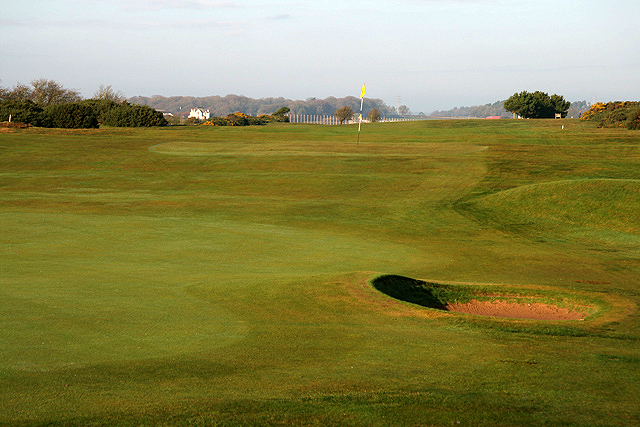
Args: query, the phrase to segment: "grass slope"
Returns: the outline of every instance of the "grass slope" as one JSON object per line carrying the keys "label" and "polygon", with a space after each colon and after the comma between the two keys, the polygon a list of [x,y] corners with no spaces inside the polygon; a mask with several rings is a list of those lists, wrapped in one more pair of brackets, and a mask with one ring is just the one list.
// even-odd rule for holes
{"label": "grass slope", "polygon": [[[29,129],[0,133],[0,403],[0,425],[22,426],[175,425],[492,425],[631,425],[639,423],[640,354],[637,184],[640,177],[639,134],[620,129],[596,129],[573,120],[553,121],[474,121],[462,120],[364,125],[358,146],[354,126],[272,125],[256,128],[105,129],[81,131]],[[496,321],[442,313],[387,297],[366,283],[381,273],[418,279],[543,290],[551,295],[583,295],[604,305],[596,322]]]}
{"label": "grass slope", "polygon": [[516,224],[521,232],[534,233],[538,231],[540,235],[554,235],[594,241],[598,245],[637,247],[640,243],[640,212],[637,208],[640,204],[640,179],[578,179],[577,180],[555,181],[518,187],[479,198],[473,201],[471,208],[476,211],[478,217],[494,222],[506,228]]}

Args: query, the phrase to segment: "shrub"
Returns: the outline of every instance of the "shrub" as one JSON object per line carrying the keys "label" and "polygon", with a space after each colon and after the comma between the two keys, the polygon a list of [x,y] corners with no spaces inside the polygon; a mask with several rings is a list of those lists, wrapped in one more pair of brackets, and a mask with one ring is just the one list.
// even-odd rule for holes
{"label": "shrub", "polygon": [[250,124],[248,118],[248,116],[240,112],[235,112],[237,113],[229,114],[226,118],[226,120],[233,126],[246,126]]}
{"label": "shrub", "polygon": [[282,107],[276,111],[271,115],[266,117],[269,122],[289,122],[289,118],[287,115],[290,111],[291,110],[287,107]]}
{"label": "shrub", "polygon": [[594,104],[585,112],[581,115],[581,120],[586,120],[593,121],[599,127],[611,128],[616,127],[625,127],[632,130],[640,129],[640,102],[630,101],[618,101],[606,103],[599,102]]}
{"label": "shrub", "polygon": [[98,128],[98,119],[92,108],[86,105],[79,103],[70,103],[68,104],[49,105],[44,111],[44,118],[43,123],[45,127],[62,128],[70,128],[74,129],[81,128]]}
{"label": "shrub", "polygon": [[201,124],[207,126],[227,126],[231,125],[231,123],[225,119],[220,117],[214,117]]}
{"label": "shrub", "polygon": [[283,107],[277,111],[272,115],[265,115],[263,114],[256,117],[247,115],[241,112],[237,112],[230,114],[223,118],[219,117],[213,117],[202,123],[202,125],[209,126],[238,126],[261,125],[273,122],[288,122],[289,118],[285,114],[289,112],[289,108]]}
{"label": "shrub", "polygon": [[627,128],[631,130],[640,130],[640,106],[631,111],[631,115],[630,113],[629,116],[627,123]]}
{"label": "shrub", "polygon": [[99,123],[103,123],[105,115],[111,110],[118,107],[120,104],[111,100],[101,99],[88,99],[80,102],[81,104],[89,106],[93,110],[96,115],[98,119]]}
{"label": "shrub", "polygon": [[8,121],[10,114],[12,122],[16,122],[34,125],[35,126],[41,126],[43,119],[43,109],[33,102],[28,100],[24,101],[6,100],[1,102],[0,103],[0,121]]}
{"label": "shrub", "polygon": [[125,102],[120,104],[116,107],[109,109],[102,118],[105,125],[117,127],[140,127],[167,126],[167,121],[163,116],[162,112],[157,111],[146,105],[133,105]]}

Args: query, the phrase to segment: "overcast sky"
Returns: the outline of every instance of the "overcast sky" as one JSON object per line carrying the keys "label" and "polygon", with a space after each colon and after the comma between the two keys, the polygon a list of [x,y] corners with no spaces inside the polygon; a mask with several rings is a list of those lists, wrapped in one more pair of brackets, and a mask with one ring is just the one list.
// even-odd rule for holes
{"label": "overcast sky", "polygon": [[9,87],[38,78],[53,79],[89,98],[103,83],[128,96],[177,95],[201,96],[235,94],[257,98],[281,96],[294,99],[359,96],[362,83],[366,83],[367,97],[383,99],[388,105],[406,104],[414,113],[496,102],[523,90],[562,94],[568,100],[640,100],[640,0],[368,0],[293,1],[289,0],[71,0],[33,1],[0,0],[0,86]]}

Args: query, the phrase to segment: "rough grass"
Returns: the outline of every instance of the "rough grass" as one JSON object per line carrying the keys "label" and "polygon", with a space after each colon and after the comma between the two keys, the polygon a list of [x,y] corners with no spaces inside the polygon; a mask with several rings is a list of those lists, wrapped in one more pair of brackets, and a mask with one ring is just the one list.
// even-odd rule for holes
{"label": "rough grass", "polygon": [[[577,121],[459,121],[364,125],[358,146],[354,126],[272,125],[256,128],[105,129],[78,131],[27,129],[0,134],[0,403],[0,425],[119,426],[148,425],[458,425],[638,425],[640,336],[638,309],[640,276],[636,183],[640,178],[639,135],[622,129],[597,129]],[[498,283],[518,289],[551,289],[604,302],[594,318],[580,327],[518,321],[475,319],[462,321],[386,297],[365,284],[382,273],[442,283]],[[605,200],[602,211],[592,207]]]}

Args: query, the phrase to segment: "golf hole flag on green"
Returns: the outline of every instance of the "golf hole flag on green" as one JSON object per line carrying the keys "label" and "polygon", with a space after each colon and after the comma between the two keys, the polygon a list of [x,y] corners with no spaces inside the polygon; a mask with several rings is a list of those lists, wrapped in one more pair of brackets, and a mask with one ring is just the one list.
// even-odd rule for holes
{"label": "golf hole flag on green", "polygon": [[359,117],[359,122],[358,133],[357,144],[359,144],[359,139],[361,127],[362,119],[363,107],[363,103],[364,97],[366,93],[365,86],[364,82],[363,84],[360,95],[361,101],[361,105]]}

